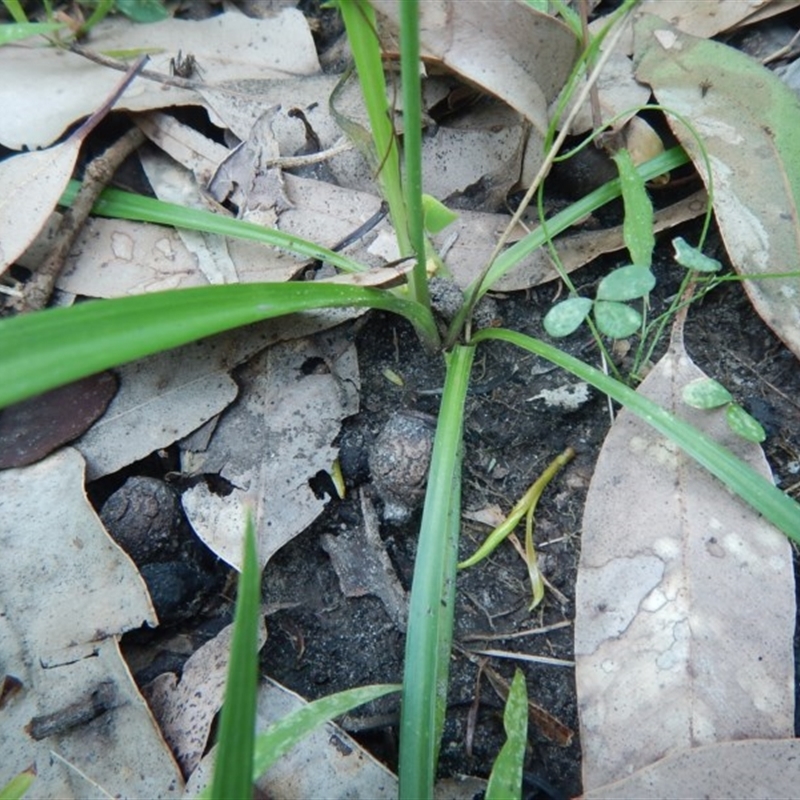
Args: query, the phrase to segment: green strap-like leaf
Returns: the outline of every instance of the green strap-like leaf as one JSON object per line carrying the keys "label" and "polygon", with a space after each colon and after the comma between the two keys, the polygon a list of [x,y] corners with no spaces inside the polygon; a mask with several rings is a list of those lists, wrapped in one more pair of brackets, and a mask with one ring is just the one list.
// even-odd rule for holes
{"label": "green strap-like leaf", "polygon": [[289,282],[228,285],[175,290],[110,300],[88,301],[69,308],[51,309],[0,321],[0,408],[88,375],[214,334],[262,320],[322,307],[371,307],[394,312],[409,319],[427,343],[436,343],[438,334],[432,319],[421,306],[382,290],[338,284]]}

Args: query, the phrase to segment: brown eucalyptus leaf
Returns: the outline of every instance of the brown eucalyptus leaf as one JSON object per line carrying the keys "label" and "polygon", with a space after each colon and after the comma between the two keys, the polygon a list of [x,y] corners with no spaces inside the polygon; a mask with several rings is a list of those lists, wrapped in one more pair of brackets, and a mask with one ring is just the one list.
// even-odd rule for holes
{"label": "brown eucalyptus leaf", "polygon": [[713,178],[713,200],[716,217],[732,264],[739,274],[754,276],[743,284],[758,314],[799,358],[800,354],[800,276],[757,279],[761,275],[798,271],[800,264],[800,131],[800,99],[768,70],[753,59],[725,45],[692,37],[654,16],[644,16],[636,24],[636,77],[650,84],[659,102],[688,119],[700,136],[712,166],[709,177],[700,147],[685,125],[672,116],[668,116],[671,127],[709,188]]}
{"label": "brown eucalyptus leaf", "polygon": [[[795,601],[791,546],[785,537],[673,444],[632,413],[622,409],[603,445],[586,501],[576,595],[575,636],[576,680],[581,726],[584,789],[588,791],[620,779],[676,750],[733,739],[791,737],[794,731],[794,653]],[[700,411],[682,404],[681,388],[702,375],[677,340],[640,387],[639,392],[707,433],[767,477],[771,475],[761,448],[737,438],[726,426],[724,410]]]}
{"label": "brown eucalyptus leaf", "polygon": [[43,458],[58,447],[80,436],[103,414],[117,391],[117,380],[111,372],[96,374],[5,408],[0,413],[0,469],[25,466]]}

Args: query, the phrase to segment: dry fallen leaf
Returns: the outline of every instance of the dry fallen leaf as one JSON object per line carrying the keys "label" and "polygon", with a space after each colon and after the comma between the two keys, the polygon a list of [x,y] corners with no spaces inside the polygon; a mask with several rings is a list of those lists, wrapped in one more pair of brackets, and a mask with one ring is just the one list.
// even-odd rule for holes
{"label": "dry fallen leaf", "polygon": [[325,507],[325,499],[316,495],[309,482],[320,472],[330,470],[338,451],[332,443],[338,434],[342,419],[357,412],[359,379],[354,345],[340,329],[317,335],[314,339],[298,339],[271,347],[249,362],[239,374],[240,388],[239,402],[222,417],[205,452],[183,454],[184,469],[192,472],[217,473],[233,487],[227,496],[214,495],[205,483],[198,483],[182,495],[187,518],[200,538],[223,560],[238,568],[241,558],[241,540],[245,516],[245,497],[254,502],[260,561],[263,566],[278,549],[306,528]]}
{"label": "dry fallen leaf", "polygon": [[[339,727],[331,722],[318,727],[278,761],[255,784],[261,796],[279,798],[283,800],[305,800],[309,798],[368,798],[372,800],[393,800],[397,795],[397,777]],[[264,731],[269,725],[306,704],[303,698],[268,678],[259,686],[257,706],[257,731]],[[205,757],[188,782],[185,797],[196,798],[211,778],[216,748]]]}
{"label": "dry fallen leaf", "polygon": [[[623,409],[618,416],[601,450],[586,502],[576,594],[575,639],[576,679],[581,726],[584,789],[589,791],[622,778],[673,751],[732,739],[788,737],[794,733],[794,652],[795,601],[791,546],[786,538],[674,445],[633,414]],[[638,389],[644,395],[697,426],[769,477],[769,469],[761,449],[738,438],[727,428],[723,411],[703,412],[685,406],[681,399],[682,386],[702,375],[675,338],[674,344]]]}
{"label": "dry fallen leaf", "polygon": [[[572,32],[554,17],[535,11],[531,6],[511,0],[475,0],[467,3],[456,0],[433,0],[420,4],[420,43],[423,60],[442,64],[466,82],[498,97],[526,118],[533,126],[524,158],[525,174],[522,179],[527,185],[543,161],[541,143],[548,127],[548,106],[562,88],[578,55],[579,44]],[[397,30],[400,4],[395,0],[378,0],[372,5]]]}
{"label": "dry fallen leaf", "polygon": [[99,795],[155,797],[173,796],[181,790],[182,779],[123,661],[117,645],[117,636],[144,623],[158,624],[144,584],[132,561],[108,536],[84,494],[84,461],[76,450],[67,448],[32,466],[0,472],[0,609],[0,649],[3,672],[20,680],[23,690],[4,707],[0,736],[0,786],[33,762],[38,767],[34,793],[38,797],[75,798]]}
{"label": "dry fallen leaf", "polygon": [[800,166],[800,98],[755,60],[725,45],[696,38],[683,33],[656,17],[644,16],[636,25],[637,77],[651,85],[660,103],[687,118],[702,139],[702,148],[707,151],[712,173],[709,177],[701,148],[686,127],[671,115],[666,118],[708,187],[713,176],[713,201],[716,218],[732,264],[740,275],[753,276],[743,284],[758,314],[796,355],[800,358],[800,276],[758,279],[762,275],[796,272],[800,263]]}
{"label": "dry fallen leaf", "polygon": [[[162,673],[143,690],[155,717],[183,772],[187,777],[193,772],[206,750],[212,724],[222,705],[227,676],[233,627],[229,625],[212,639],[197,650],[184,664],[180,679],[172,672]],[[266,641],[266,629],[261,618],[258,633],[259,650]]]}
{"label": "dry fallen leaf", "polygon": [[784,13],[797,4],[796,0],[781,0],[777,3],[773,0],[705,0],[699,3],[694,0],[644,0],[638,9],[643,13],[656,15],[669,22],[681,30],[701,38],[710,38],[724,31],[728,31],[774,14]]}
{"label": "dry fallen leaf", "polygon": [[277,320],[270,320],[209,338],[117,368],[120,389],[104,415],[75,445],[87,460],[87,478],[93,480],[113,472],[187,435],[224,409],[237,395],[237,385],[229,374],[231,370],[271,344],[312,334],[336,325],[354,316],[351,309],[333,310],[291,315]]}
{"label": "dry fallen leaf", "polygon": [[72,137],[64,142],[49,149],[16,155],[0,162],[0,184],[4,187],[0,201],[0,274],[22,254],[46,223],[63,193],[71,176],[83,140]]}
{"label": "dry fallen leaf", "polygon": [[776,797],[795,797],[800,779],[800,742],[796,739],[760,740],[753,739],[715,744],[680,751],[666,757],[622,780],[584,793],[583,800],[686,800],[690,798],[714,798],[718,800],[770,800]]}
{"label": "dry fallen leaf", "polygon": [[[154,51],[147,69],[170,77],[170,60],[181,50],[194,56],[202,74],[199,83],[213,85],[226,81],[269,78],[278,80],[300,74],[307,75],[319,72],[316,50],[306,19],[298,9],[286,8],[268,19],[253,19],[233,10],[201,21],[170,19],[146,25],[134,23],[122,16],[108,17],[92,29],[91,48],[96,52],[111,52],[143,47]],[[98,97],[104,97],[119,79],[119,73],[73,53],[28,41],[0,49],[0,70],[4,77],[0,90],[0,105],[4,110],[0,123],[0,142],[11,149],[36,148],[49,145],[73,122],[90,113],[96,106]],[[177,105],[203,104],[198,91],[141,79],[125,93],[117,105],[121,109],[140,111]]]}

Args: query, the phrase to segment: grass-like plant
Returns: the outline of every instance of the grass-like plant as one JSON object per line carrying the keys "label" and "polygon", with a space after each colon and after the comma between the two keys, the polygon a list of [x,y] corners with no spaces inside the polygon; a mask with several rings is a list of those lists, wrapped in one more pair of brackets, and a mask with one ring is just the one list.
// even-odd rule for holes
{"label": "grass-like plant", "polygon": [[[410,321],[429,350],[440,346],[439,334],[428,304],[426,269],[431,252],[425,236],[421,182],[417,8],[415,0],[401,3],[401,60],[405,126],[403,159],[387,113],[389,105],[375,33],[375,19],[367,0],[342,0],[340,6],[346,23],[373,130],[374,158],[382,190],[389,202],[401,252],[416,261],[407,288],[376,289],[321,283],[250,284],[178,290],[113,300],[93,301],[0,321],[0,407],[95,372],[231,328],[300,311],[333,306],[360,306],[388,310]],[[551,218],[520,241],[499,252],[467,294],[468,302],[449,330],[443,352],[446,374],[421,525],[411,596],[401,714],[399,779],[401,798],[431,797],[445,710],[452,631],[460,514],[460,483],[464,405],[475,349],[487,340],[504,341],[538,355],[567,370],[633,411],[695,459],[794,541],[800,543],[800,506],[726,449],[689,424],[633,391],[629,386],[541,340],[505,329],[487,329],[470,336],[468,322],[470,306],[523,258],[589,212],[619,196],[625,186],[661,175],[688,160],[681,149],[673,149],[638,167],[623,163],[621,176]],[[309,242],[243,222],[108,190],[95,208],[98,213],[257,239],[305,256],[320,257],[349,272],[364,266]],[[244,703],[235,697],[232,680],[221,736],[236,737],[235,727],[253,728]],[[640,296],[648,291],[640,273],[611,280],[607,302],[626,303],[628,281],[634,278]],[[243,761],[259,760],[260,746],[244,743],[237,750],[242,759],[229,769],[248,774]],[[252,571],[242,576],[241,603],[252,605]],[[253,657],[250,643],[232,662],[232,670]],[[500,775],[513,774],[504,756]],[[280,749],[273,738],[266,750]],[[246,690],[252,694],[250,667]],[[518,710],[520,693],[515,692],[514,708]],[[591,300],[578,311],[595,308]],[[520,757],[518,744],[509,748]],[[515,711],[507,720],[521,719]]]}

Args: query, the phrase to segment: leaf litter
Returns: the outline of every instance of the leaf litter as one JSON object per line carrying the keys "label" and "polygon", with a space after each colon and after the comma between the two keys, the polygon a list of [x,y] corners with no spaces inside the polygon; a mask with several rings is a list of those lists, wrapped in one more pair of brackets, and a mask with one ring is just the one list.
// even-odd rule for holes
{"label": "leaf litter", "polygon": [[[105,415],[112,419],[118,417],[117,432],[108,438],[121,440],[138,438],[129,435],[130,430],[143,431],[153,429],[155,435],[127,449],[129,453],[102,467],[95,466],[102,460],[106,445],[101,436],[90,451],[89,444],[94,431],[111,431],[114,426],[105,426],[103,421],[83,436],[90,472],[95,477],[112,473],[123,465],[158,449],[169,448],[173,442],[210,420],[216,420],[207,426],[204,442],[199,436],[187,441],[183,448],[184,471],[208,471],[225,476],[235,493],[253,487],[264,498],[272,480],[265,480],[267,474],[277,475],[277,480],[293,482],[293,486],[303,488],[295,492],[305,498],[297,508],[305,520],[293,527],[288,538],[298,537],[278,550],[285,543],[262,539],[262,560],[269,560],[267,585],[273,584],[269,591],[284,591],[288,597],[294,588],[282,582],[279,569],[293,563],[294,551],[305,554],[304,558],[317,569],[319,585],[328,601],[341,597],[339,583],[328,562],[320,561],[318,554],[309,558],[310,551],[304,536],[298,536],[318,513],[326,509],[318,526],[329,535],[339,533],[345,524],[349,508],[356,516],[362,515],[358,508],[351,508],[349,499],[337,504],[315,497],[308,480],[331,468],[342,421],[332,414],[330,424],[318,433],[317,443],[322,443],[319,462],[310,469],[308,464],[296,474],[284,465],[271,465],[265,455],[262,441],[247,449],[249,453],[238,464],[227,456],[241,447],[241,437],[229,432],[225,440],[225,428],[234,431],[243,424],[245,431],[264,427],[264,404],[255,395],[271,391],[266,384],[254,392],[258,377],[251,373],[259,370],[256,361],[234,373],[236,382],[244,381],[239,388],[239,399],[231,410],[217,419],[218,416],[238,393],[234,381],[227,372],[237,364],[242,364],[260,350],[263,363],[269,363],[272,351],[265,348],[264,339],[285,340],[287,337],[275,331],[262,333],[261,345],[252,347],[241,341],[237,347],[239,356],[220,357],[220,347],[207,347],[205,351],[195,349],[198,381],[180,372],[180,360],[177,371],[168,359],[160,368],[162,370],[160,379],[156,370],[150,380],[152,387],[137,399],[134,391],[126,411],[121,405],[122,414],[115,412]],[[472,399],[468,431],[475,446],[478,494],[472,500],[474,508],[485,507],[498,493],[505,497],[504,506],[511,507],[523,485],[530,482],[531,473],[548,454],[544,450],[548,447],[557,452],[564,444],[556,440],[562,435],[558,432],[567,424],[578,438],[583,437],[585,451],[564,479],[573,497],[562,491],[551,503],[545,501],[539,513],[542,518],[537,529],[543,534],[543,546],[540,548],[540,564],[545,572],[551,571],[549,577],[571,596],[573,582],[569,566],[574,550],[568,545],[571,536],[577,532],[577,526],[565,524],[565,513],[580,501],[580,492],[585,485],[585,476],[591,470],[591,457],[601,435],[587,421],[591,411],[587,408],[572,412],[547,410],[546,429],[539,432],[535,447],[517,430],[520,409],[525,407],[525,399],[547,390],[547,377],[542,378],[542,372],[526,363],[524,377],[519,378],[525,384],[518,394],[513,381],[501,381],[498,388],[485,398]],[[330,76],[312,76],[299,82],[283,72],[281,81],[262,81],[259,86],[244,90],[240,82],[249,78],[248,71],[253,67],[239,63],[238,59],[228,59],[230,63],[223,69],[218,52],[203,51],[202,44],[194,42],[191,47],[204,72],[196,77],[196,86],[162,88],[157,92],[151,91],[156,86],[147,84],[147,91],[132,94],[121,106],[136,109],[162,108],[165,105],[182,103],[205,104],[214,119],[235,130],[239,142],[247,142],[254,122],[264,108],[275,103],[263,101],[266,93],[281,85],[284,91],[290,86],[294,87],[291,92],[301,85],[311,86],[316,81],[316,89],[312,89],[311,98],[302,102],[307,108],[319,102],[317,109],[310,111],[310,118],[324,131],[323,147],[335,145],[340,135],[336,127],[320,121],[328,113],[326,100],[332,87]],[[339,167],[338,181],[346,189],[285,174],[287,196],[291,199],[291,206],[282,209],[277,215],[278,226],[296,224],[296,229],[317,240],[326,237],[331,245],[341,238],[339,230],[327,226],[322,230],[313,230],[314,215],[318,209],[304,215],[299,209],[293,187],[303,187],[307,198],[314,198],[324,190],[333,198],[328,208],[353,208],[351,217],[340,217],[340,224],[351,231],[372,214],[378,203],[374,196],[369,171],[358,167],[360,156],[354,151],[337,156],[330,164],[346,164],[348,167]],[[404,327],[395,323],[386,323],[385,328],[392,329],[403,343],[401,360],[391,351],[375,347],[375,340],[360,338],[362,358],[379,368],[374,371],[379,376],[390,364],[397,370],[406,371],[404,388],[386,386],[384,377],[368,377],[368,385],[362,387],[362,410],[358,417],[366,421],[368,436],[371,425],[375,429],[375,420],[381,418],[379,409],[387,405],[411,405],[423,410],[435,410],[435,395],[425,393],[426,391],[436,391],[437,369],[413,367],[413,347],[408,339],[408,332],[397,334]],[[363,681],[363,673],[349,673],[350,654],[345,651],[353,646],[339,644],[339,669],[332,671],[322,631],[311,618],[301,616],[294,620],[289,616],[281,618],[279,625],[295,626],[287,628],[295,632],[289,636],[278,637],[278,642],[268,642],[265,658],[274,661],[275,674],[283,673],[289,680],[296,680],[297,661],[304,662],[317,676],[317,686],[325,685],[327,691],[337,684],[337,689]],[[527,597],[523,571],[522,580],[516,575],[520,564],[515,559],[499,554],[493,567],[500,569],[501,580],[509,581],[504,589],[492,576],[486,584],[487,576],[465,576],[461,581],[468,597],[462,610],[462,633],[478,631],[487,624],[511,631],[516,625],[530,626],[530,621],[522,610],[515,610],[516,599]],[[204,281],[197,269],[196,258],[185,251],[171,232],[161,231],[151,248],[160,248],[160,252],[169,254],[160,260],[158,278],[151,272],[148,274],[149,260],[146,250],[131,258],[127,242],[138,246],[142,231],[152,227],[135,224],[125,228],[118,220],[94,220],[92,226],[102,223],[107,232],[102,235],[106,255],[102,257],[108,262],[108,253],[114,253],[119,264],[122,260],[139,264],[141,277],[129,279],[128,287],[121,292],[140,290],[139,287],[147,287],[150,291],[160,285],[159,281],[185,281],[185,276],[195,276],[190,279]],[[519,78],[511,79],[506,71],[498,73],[496,64],[478,62],[473,47],[471,52],[468,39],[460,39],[458,31],[451,40],[446,37],[446,45],[434,44],[432,55],[451,68],[466,75],[469,81],[485,81],[484,86],[498,96],[506,98],[536,125],[543,118],[541,109],[525,105],[528,101],[515,100],[512,94]],[[329,622],[338,619],[340,628],[355,628],[372,618],[373,626],[367,629],[377,632],[375,645],[383,651],[365,648],[365,655],[372,658],[375,665],[384,663],[388,653],[397,648],[387,642],[386,616],[381,633],[379,621],[386,612],[370,603],[375,598],[363,597],[359,601],[351,600],[340,611],[333,610],[303,594],[298,599],[317,614],[327,615]],[[236,514],[233,502],[224,503],[225,498],[210,491],[205,483],[196,484],[183,495],[191,510],[194,501],[195,525],[202,530],[205,526],[200,517],[228,520],[222,530],[228,529],[228,542],[224,535],[220,540],[214,540],[214,548],[234,564],[237,557],[234,545],[240,535],[241,527],[234,533]],[[200,176],[200,182],[205,183],[224,157],[223,151],[228,151],[236,146],[235,140],[229,147],[212,146],[191,136],[189,130],[177,133],[179,139],[183,140],[181,148],[167,147],[174,158],[182,147],[183,155],[177,157],[194,174]],[[29,137],[34,129],[55,138],[72,120],[80,118],[87,110],[76,111],[76,107],[49,115],[52,123],[49,128],[38,123],[33,124],[29,115],[21,114],[25,126],[15,131],[0,127],[4,136]],[[323,377],[329,388],[324,389],[322,403],[326,415],[341,399],[343,384],[335,369],[326,375],[325,370],[331,370],[330,356],[321,356],[312,350],[305,353],[323,372],[312,377]],[[277,133],[277,155],[294,152],[305,143],[301,127],[282,112],[273,120],[272,129]],[[386,546],[399,575],[400,582],[408,586],[409,568],[413,556],[413,545],[390,528]],[[478,219],[469,215],[477,212],[466,212],[458,224],[457,239],[451,250],[451,263],[460,264],[465,254],[482,245],[481,238],[468,238],[477,225],[473,224]],[[562,695],[563,690],[554,688],[564,684],[539,677],[540,696],[534,698],[546,709],[563,712],[570,724],[576,725]],[[230,270],[230,264],[234,265],[240,279],[252,280],[242,267],[251,264],[254,257],[234,253],[231,240],[227,242],[230,263],[224,271],[209,280],[227,280],[235,277]],[[545,263],[515,284],[503,287],[508,291],[536,286],[541,280],[553,279],[552,264]],[[469,699],[474,691],[473,674],[470,670],[459,672],[455,667],[452,687],[453,696]],[[541,762],[561,771],[562,767],[554,766],[571,758],[574,765],[578,755],[558,754],[540,741],[535,745]],[[525,311],[511,295],[504,304],[504,316],[515,319],[520,329],[535,323],[525,321],[530,320],[530,310]],[[492,353],[487,359],[488,369],[513,374],[520,368],[515,362],[512,368],[502,353]],[[555,650],[560,656],[570,657],[569,641],[558,634],[549,634],[545,651],[551,653]],[[167,39],[163,53],[157,54],[152,66],[165,74],[173,44],[178,40],[174,32]],[[223,14],[216,26],[231,26],[218,40],[231,42],[234,30],[242,30],[241,20],[231,20],[236,14]],[[468,763],[458,761],[457,755],[445,747],[441,759],[445,769],[468,771],[472,768]],[[122,387],[115,402],[124,398],[143,379],[133,369],[128,377],[121,371]],[[572,258],[576,265],[590,261],[597,251],[581,255],[586,245],[576,246],[574,251],[569,250],[569,244],[562,245],[568,262]],[[736,182],[717,181],[715,201],[718,204],[717,213],[723,208],[727,191],[736,188]],[[27,50],[15,52],[14,67],[21,67],[30,78],[34,62],[27,58],[32,54]],[[179,428],[161,417],[177,409],[176,419],[181,418],[181,410],[187,412],[193,401],[183,398],[197,397],[200,406],[192,413],[185,413]],[[217,400],[204,405],[201,399],[207,390],[199,390],[199,385],[216,385],[223,390]],[[516,171],[518,162],[514,160],[519,154],[519,144],[512,140],[507,145],[508,159]],[[81,294],[94,295],[93,285],[100,285],[89,273],[79,289]],[[569,791],[578,792],[580,786],[574,772],[565,772],[565,786],[571,787]],[[548,612],[561,621],[570,615],[568,608],[558,608],[553,602]],[[299,341],[286,345],[288,350],[297,353],[294,371],[297,374],[297,363],[301,363],[302,346]],[[313,74],[318,68],[316,56],[297,69]],[[354,410],[353,398],[358,396],[356,391],[349,401],[344,402],[344,410],[340,417],[352,416]],[[558,89],[558,80],[544,81],[543,94],[547,96]],[[534,290],[534,304],[542,304],[542,311],[549,305],[545,294]],[[311,320],[312,331],[322,329],[335,319]],[[492,735],[485,729],[486,758],[491,760]],[[484,215],[489,231],[500,222],[500,216]],[[521,413],[531,426],[543,411]],[[584,731],[586,752],[590,752],[595,734]],[[78,63],[72,54],[61,56],[60,65]],[[148,135],[156,141],[166,141],[151,125]],[[99,296],[121,290],[110,283],[108,289],[98,290]],[[505,175],[500,182],[495,182],[498,187],[509,186],[512,175]],[[302,105],[289,94],[282,104]],[[200,364],[211,353],[212,362],[206,370]],[[224,109],[231,121],[221,122],[219,109]],[[271,501],[263,506],[265,518],[276,501]],[[37,58],[46,55],[49,58],[52,50],[36,50]],[[300,14],[284,15],[294,26]],[[341,437],[345,437],[353,428],[347,420]],[[513,416],[497,410],[506,406],[515,410]],[[791,434],[781,433],[791,452]],[[336,222],[336,211],[328,212],[332,226]],[[307,33],[299,33],[300,41],[311,41]],[[87,266],[98,257],[89,256],[83,259]],[[139,405],[143,410],[149,410],[150,416],[140,417]],[[450,9],[450,3],[439,4],[439,11]],[[487,162],[482,175],[491,173],[492,167]],[[619,237],[609,250],[622,247]],[[539,80],[538,68],[533,69],[533,81]],[[784,582],[777,589],[784,592],[789,584]],[[0,50],[0,57],[7,57],[8,48]],[[306,693],[317,691],[313,686],[304,687]],[[70,77],[72,92],[76,85],[74,76]],[[363,251],[354,252],[356,258],[364,258]],[[119,33],[130,47],[126,32]],[[42,67],[49,75],[53,68],[48,65]],[[175,135],[175,128],[169,128],[168,138]],[[530,75],[523,75],[522,81],[530,83]],[[159,394],[166,394],[167,401],[159,401]],[[382,589],[373,589],[372,594],[381,595]],[[40,88],[48,79],[38,78]],[[230,98],[239,98],[243,102],[231,103]],[[699,4],[707,9],[716,3]],[[309,416],[299,425],[307,427]],[[287,134],[293,146],[285,145]],[[735,264],[735,246],[730,254]],[[368,247],[371,238],[359,246]],[[775,458],[776,450],[773,446],[770,456]],[[319,92],[320,84],[330,87]],[[482,75],[476,77],[475,64]],[[702,99],[702,89],[698,88],[697,95]],[[457,278],[466,284],[470,278]],[[236,419],[243,409],[245,412],[241,419]],[[495,624],[493,615],[501,614]],[[107,74],[92,68],[95,74]],[[697,109],[688,109],[689,117]],[[344,384],[355,379],[345,377]],[[62,279],[67,287],[69,276]],[[304,503],[314,511],[304,510]],[[213,74],[214,84],[207,80]],[[210,459],[203,465],[199,459]],[[586,234],[584,238],[591,239],[592,233]],[[363,191],[360,194],[353,189],[357,187]],[[165,386],[174,385],[175,392]],[[207,32],[202,41],[209,41]],[[171,385],[172,372],[176,380]],[[305,454],[307,445],[300,448]],[[116,35],[110,28],[108,35]],[[586,727],[586,720],[582,719],[581,724]],[[353,329],[358,337],[358,327]],[[289,423],[281,423],[285,429]],[[391,669],[397,669],[397,661]],[[776,712],[779,718],[784,712]],[[369,348],[363,347],[368,340]],[[183,31],[191,26],[182,26]],[[546,270],[546,279],[541,271]],[[277,468],[272,474],[268,470]],[[189,352],[192,348],[187,348],[184,352]],[[262,445],[261,453],[257,445]],[[206,453],[201,456],[191,454]]]}

